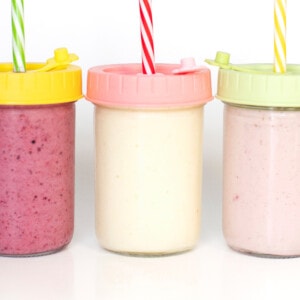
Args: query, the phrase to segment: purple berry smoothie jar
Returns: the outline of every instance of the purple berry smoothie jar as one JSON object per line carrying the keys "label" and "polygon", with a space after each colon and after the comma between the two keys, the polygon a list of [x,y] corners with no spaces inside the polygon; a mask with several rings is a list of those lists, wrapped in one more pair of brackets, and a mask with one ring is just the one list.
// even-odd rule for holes
{"label": "purple berry smoothie jar", "polygon": [[0,64],[0,255],[11,256],[31,256],[52,253],[61,249],[69,243],[73,235],[74,219],[74,172],[75,108],[75,101],[81,98],[81,69],[73,65],[68,65],[63,68],[37,72],[46,65],[34,63],[27,65],[27,73],[13,73],[11,64]]}

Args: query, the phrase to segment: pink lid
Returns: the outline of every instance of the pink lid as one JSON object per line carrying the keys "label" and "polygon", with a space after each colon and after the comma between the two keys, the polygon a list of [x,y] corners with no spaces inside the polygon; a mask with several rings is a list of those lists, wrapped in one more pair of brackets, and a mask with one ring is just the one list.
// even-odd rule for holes
{"label": "pink lid", "polygon": [[212,99],[211,80],[209,68],[203,67],[194,72],[176,75],[173,74],[173,70],[179,69],[181,65],[173,64],[156,64],[156,74],[152,75],[146,75],[142,74],[141,64],[123,64],[121,65],[115,65],[99,66],[89,69],[88,73],[86,98],[95,104],[108,106],[127,107],[167,107],[190,106],[204,104]]}

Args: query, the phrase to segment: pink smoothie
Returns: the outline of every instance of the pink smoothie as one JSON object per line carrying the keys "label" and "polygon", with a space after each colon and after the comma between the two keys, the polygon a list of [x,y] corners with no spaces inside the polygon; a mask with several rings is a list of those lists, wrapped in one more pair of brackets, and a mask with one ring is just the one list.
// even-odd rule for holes
{"label": "pink smoothie", "polygon": [[225,105],[224,118],[224,177],[223,228],[225,237],[229,245],[236,250],[266,255],[295,256],[300,255],[300,111],[290,111],[249,109]]}
{"label": "pink smoothie", "polygon": [[73,102],[68,104],[31,106],[0,106],[0,255],[31,255],[52,252],[58,250],[70,242],[73,232],[74,198],[74,134],[75,106]]}

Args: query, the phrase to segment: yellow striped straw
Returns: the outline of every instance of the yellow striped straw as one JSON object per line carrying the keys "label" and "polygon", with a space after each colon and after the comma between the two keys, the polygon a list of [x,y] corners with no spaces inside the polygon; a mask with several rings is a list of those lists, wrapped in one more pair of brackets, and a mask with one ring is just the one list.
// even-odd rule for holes
{"label": "yellow striped straw", "polygon": [[274,67],[274,71],[277,73],[285,73],[286,71],[286,4],[287,0],[275,0],[274,15],[274,23],[275,27],[274,38],[274,54],[275,58]]}

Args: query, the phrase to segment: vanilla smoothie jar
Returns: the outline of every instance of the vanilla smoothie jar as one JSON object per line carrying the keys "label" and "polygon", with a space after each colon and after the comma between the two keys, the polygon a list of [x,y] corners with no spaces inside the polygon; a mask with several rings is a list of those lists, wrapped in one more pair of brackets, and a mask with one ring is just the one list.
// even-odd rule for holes
{"label": "vanilla smoothie jar", "polygon": [[156,65],[157,75],[143,75],[140,64],[126,64],[121,65],[97,66],[88,71],[87,98],[95,104],[96,175],[96,231],[98,239],[103,248],[120,253],[138,255],[162,255],[190,250],[196,245],[199,235],[201,203],[203,107],[206,102],[212,99],[209,69],[205,68],[189,73],[174,75],[172,71],[180,66],[176,65],[162,64]]}
{"label": "vanilla smoothie jar", "polygon": [[[59,69],[44,70],[52,68],[57,64],[30,63],[26,65],[26,73],[13,73],[11,64],[0,63],[0,255],[7,256],[31,256],[48,254],[56,252],[63,248],[71,241],[74,225],[74,168],[75,158],[74,151],[75,129],[75,101],[81,98],[81,69],[73,65],[67,65]],[[61,49],[56,52],[58,56],[63,53],[68,56],[65,50]]]}
{"label": "vanilla smoothie jar", "polygon": [[300,65],[288,65],[286,74],[274,74],[272,65],[258,64],[251,65],[225,66],[219,70],[217,97],[224,102],[224,144],[223,197],[223,232],[228,245],[235,250],[261,256],[282,257],[300,256],[300,109]]}

